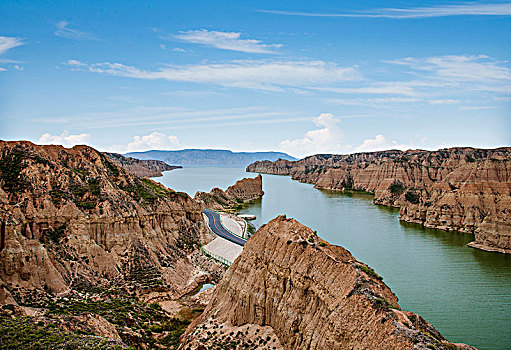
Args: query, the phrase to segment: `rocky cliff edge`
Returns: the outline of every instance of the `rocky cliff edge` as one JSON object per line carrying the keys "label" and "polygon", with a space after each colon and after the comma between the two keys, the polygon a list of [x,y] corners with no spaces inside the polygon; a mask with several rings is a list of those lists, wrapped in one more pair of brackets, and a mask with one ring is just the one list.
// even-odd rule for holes
{"label": "rocky cliff edge", "polygon": [[328,244],[307,227],[294,220],[279,216],[258,230],[245,246],[243,252],[228,270],[217,287],[212,300],[204,312],[188,329],[182,340],[181,349],[224,349],[228,348],[269,349],[425,349],[475,349],[463,344],[454,344],[448,341],[430,324],[417,314],[400,310],[397,298],[372,269],[356,259],[342,247]]}

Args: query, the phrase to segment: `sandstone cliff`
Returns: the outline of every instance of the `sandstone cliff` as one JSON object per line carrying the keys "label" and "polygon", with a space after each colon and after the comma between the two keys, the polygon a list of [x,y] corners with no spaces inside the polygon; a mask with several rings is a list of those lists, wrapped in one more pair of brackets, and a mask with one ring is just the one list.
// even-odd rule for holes
{"label": "sandstone cliff", "polygon": [[262,197],[264,193],[262,189],[262,176],[260,175],[254,178],[245,178],[236,182],[233,186],[228,187],[226,191],[216,188],[213,189],[208,193],[198,191],[193,198],[203,206],[203,207],[216,210],[231,209],[239,209],[246,203]]}
{"label": "sandstone cliff", "polygon": [[317,188],[336,190],[362,190],[375,194],[374,203],[389,206],[400,207],[400,220],[422,224],[427,227],[473,233],[476,240],[469,245],[481,249],[511,254],[511,148],[500,148],[491,150],[468,148],[451,148],[434,151],[411,150],[404,152],[397,150],[346,155],[315,155],[293,162],[284,160],[257,162],[248,167],[247,171],[253,172],[288,175],[299,181],[315,184]]}
{"label": "sandstone cliff", "polygon": [[[113,322],[123,341],[147,347],[155,342],[149,327],[163,327],[160,323],[167,319],[164,312],[140,302],[179,298],[210,278],[194,261],[200,260],[200,256],[191,259],[191,253],[208,240],[200,205],[184,193],[176,192],[148,179],[142,179],[117,166],[105,155],[87,146],[76,146],[70,149],[59,146],[38,146],[28,142],[0,142],[0,314],[6,310],[30,314],[37,310],[50,316],[52,322],[68,328],[73,324],[83,324],[82,332],[89,332],[90,324],[101,322],[97,315],[108,317],[107,325],[96,329],[112,329],[108,322]],[[143,324],[148,330],[138,331]],[[2,308],[2,304],[10,304],[10,308]]]}
{"label": "sandstone cliff", "polygon": [[[222,349],[229,348],[270,349],[400,349],[420,348],[453,349],[455,345],[444,339],[436,329],[417,314],[400,310],[397,298],[372,269],[356,259],[344,248],[328,244],[308,228],[294,220],[280,216],[260,228],[246,244],[242,253],[230,267],[217,287],[211,301],[204,312],[188,329],[182,339],[181,349]],[[457,344],[458,348],[473,348],[462,344]]]}
{"label": "sandstone cliff", "polygon": [[141,160],[129,157],[126,157],[120,154],[116,153],[102,152],[107,156],[117,165],[122,167],[130,172],[135,175],[142,177],[157,177],[162,176],[162,172],[182,168],[181,166],[177,166],[169,165],[163,161],[155,160]]}

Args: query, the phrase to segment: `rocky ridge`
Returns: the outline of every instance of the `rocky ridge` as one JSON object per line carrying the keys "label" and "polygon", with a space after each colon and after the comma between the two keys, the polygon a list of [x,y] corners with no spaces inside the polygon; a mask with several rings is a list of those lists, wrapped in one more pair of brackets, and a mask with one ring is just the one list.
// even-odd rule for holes
{"label": "rocky ridge", "polygon": [[113,163],[124,168],[133,174],[137,176],[144,177],[158,177],[162,176],[162,172],[182,168],[181,166],[168,165],[168,164],[162,161],[156,160],[141,160],[130,157],[127,157],[117,153],[102,152],[110,158]]}
{"label": "rocky ridge", "polygon": [[463,344],[454,344],[448,341],[430,324],[417,314],[400,310],[397,298],[372,269],[356,259],[342,247],[328,244],[309,228],[292,219],[280,216],[260,228],[246,244],[242,253],[225,273],[204,313],[190,325],[182,339],[181,349],[218,349],[235,348],[258,349],[433,349],[475,349]]}
{"label": "rocky ridge", "polygon": [[197,248],[211,239],[204,226],[201,206],[186,194],[174,191],[146,178],[140,178],[117,166],[105,155],[87,146],[76,146],[70,149],[59,146],[39,146],[25,141],[13,142],[0,141],[0,313],[34,315],[39,315],[41,323],[98,335],[117,340],[122,339],[122,347],[131,344],[147,348],[157,343],[167,346],[178,340],[169,338],[175,329],[186,327],[188,318],[172,320],[152,301],[179,299],[213,277],[200,267],[204,258],[197,254]]}
{"label": "rocky ridge", "polygon": [[400,220],[417,223],[427,227],[471,233],[475,235],[475,241],[468,245],[480,249],[511,254],[511,147],[494,149],[452,148],[435,151],[409,150],[404,152],[395,150],[345,155],[314,155],[295,162],[283,160],[256,162],[247,167],[247,171],[283,175],[290,175],[293,179],[313,184],[316,188],[334,190],[361,190],[374,194],[374,203],[400,208]]}
{"label": "rocky ridge", "polygon": [[290,160],[296,160],[296,158],[292,157],[285,153],[279,152],[233,152],[229,150],[207,149],[182,149],[184,150],[170,151],[153,150],[142,152],[134,152],[128,153],[125,155],[139,159],[154,159],[163,161],[169,164],[175,164],[187,166],[239,166],[244,167],[258,160],[276,160],[280,158]]}
{"label": "rocky ridge", "polygon": [[251,202],[262,197],[264,193],[262,189],[262,177],[260,174],[254,178],[245,178],[236,182],[234,185],[228,187],[226,192],[219,188],[214,188],[209,193],[198,191],[193,198],[204,207],[210,209],[219,210],[232,209],[236,210],[242,208],[244,204]]}

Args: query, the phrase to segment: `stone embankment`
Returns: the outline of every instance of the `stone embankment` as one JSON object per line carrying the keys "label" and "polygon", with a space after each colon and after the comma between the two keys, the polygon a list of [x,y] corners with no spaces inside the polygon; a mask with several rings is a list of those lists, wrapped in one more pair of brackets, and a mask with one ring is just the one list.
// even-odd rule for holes
{"label": "stone embankment", "polygon": [[405,152],[396,150],[345,155],[314,155],[298,161],[288,161],[284,160],[256,162],[247,167],[247,171],[290,176],[299,181],[314,184],[316,188],[334,190],[361,190],[374,194],[374,203],[400,208],[400,220],[421,224],[427,227],[471,233],[475,235],[475,241],[468,245],[480,249],[504,253],[511,253],[511,147],[494,149],[452,148],[435,151],[409,150]]}
{"label": "stone embankment", "polygon": [[475,349],[463,344],[454,344],[445,339],[434,327],[417,314],[400,309],[397,298],[376,273],[369,267],[356,259],[342,247],[328,244],[307,227],[294,220],[280,216],[259,229],[246,244],[242,253],[225,273],[204,313],[190,325],[182,339],[181,349],[225,349],[229,348],[272,349],[433,349]]}

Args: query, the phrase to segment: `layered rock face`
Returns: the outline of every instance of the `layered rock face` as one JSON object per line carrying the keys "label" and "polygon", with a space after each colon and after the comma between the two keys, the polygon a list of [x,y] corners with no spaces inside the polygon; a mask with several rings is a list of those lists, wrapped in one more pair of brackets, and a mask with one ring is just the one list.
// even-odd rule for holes
{"label": "layered rock face", "polygon": [[28,142],[0,142],[0,304],[38,305],[52,296],[65,294],[75,290],[86,290],[102,287],[119,287],[133,291],[143,299],[144,294],[156,290],[174,299],[198,285],[193,276],[201,277],[186,255],[198,246],[205,233],[200,205],[184,193],[174,192],[151,180],[138,178],[116,165],[103,154],[87,146],[78,146],[68,149],[58,146],[38,146]]}
{"label": "layered rock face", "polygon": [[[202,315],[190,325],[182,340],[181,349],[223,349],[228,348],[271,349],[397,349],[423,348],[450,349],[455,348],[453,344],[443,338],[437,330],[417,314],[400,310],[397,298],[372,269],[357,260],[344,248],[328,244],[307,227],[294,220],[280,216],[260,228],[246,244],[242,253],[228,270],[216,288],[212,300]],[[461,344],[455,344],[460,348],[469,349],[474,348]]]}
{"label": "layered rock face", "polygon": [[473,233],[476,239],[470,245],[476,248],[504,253],[511,253],[511,148],[500,148],[491,150],[467,148],[452,148],[435,151],[410,150],[405,152],[399,151],[390,151],[342,155],[316,155],[294,162],[284,160],[257,162],[248,166],[247,171],[291,176],[296,180],[315,184],[317,188],[335,190],[361,190],[374,193],[374,204],[400,207],[400,220],[422,224],[427,227]]}
{"label": "layered rock face", "polygon": [[262,197],[264,193],[262,189],[262,177],[260,174],[254,178],[245,178],[236,182],[235,184],[229,187],[224,191],[219,188],[212,189],[209,193],[201,192],[200,191],[196,193],[194,199],[202,205],[203,207],[216,210],[221,210],[231,208],[238,209],[241,205]]}
{"label": "layered rock face", "polygon": [[158,177],[162,176],[162,172],[182,168],[181,166],[177,166],[169,165],[163,161],[155,160],[141,160],[129,157],[126,157],[120,154],[116,153],[112,153],[104,152],[104,154],[110,158],[114,164],[122,167],[137,176],[144,177]]}

